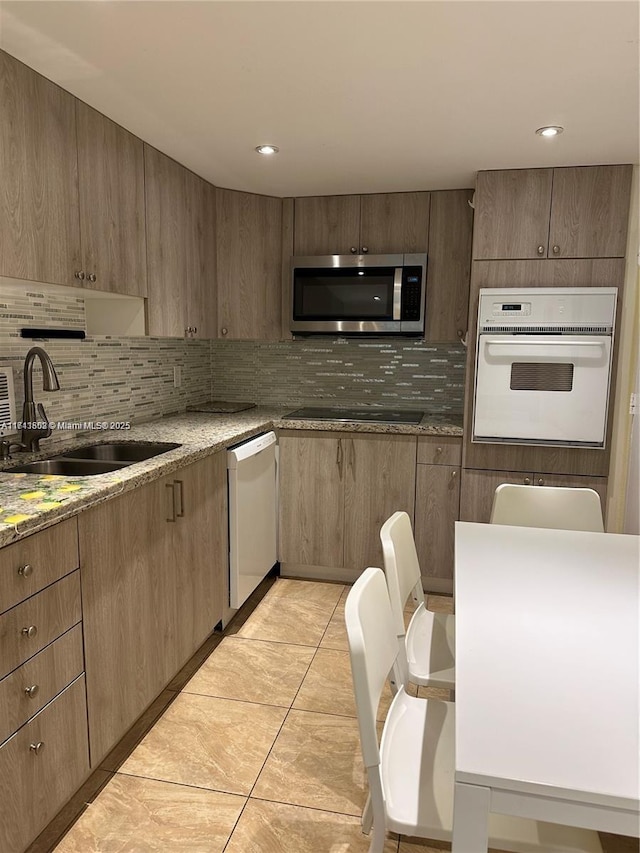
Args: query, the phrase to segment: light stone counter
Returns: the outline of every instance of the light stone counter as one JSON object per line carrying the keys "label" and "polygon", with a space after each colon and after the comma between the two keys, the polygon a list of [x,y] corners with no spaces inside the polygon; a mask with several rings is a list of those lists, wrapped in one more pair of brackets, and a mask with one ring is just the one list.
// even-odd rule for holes
{"label": "light stone counter", "polygon": [[[93,432],[47,448],[33,454],[15,454],[12,460],[0,464],[0,547],[74,515],[90,507],[170,473],[215,452],[233,445],[273,428],[425,435],[462,436],[462,416],[426,415],[419,425],[293,420],[282,418],[293,407],[279,408],[258,407],[244,412],[229,414],[185,413],[137,425],[126,431]],[[181,446],[148,460],[136,463],[116,471],[99,475],[75,477],[39,474],[10,474],[10,467],[60,454],[66,450],[104,441],[108,442],[139,441],[179,442]]]}

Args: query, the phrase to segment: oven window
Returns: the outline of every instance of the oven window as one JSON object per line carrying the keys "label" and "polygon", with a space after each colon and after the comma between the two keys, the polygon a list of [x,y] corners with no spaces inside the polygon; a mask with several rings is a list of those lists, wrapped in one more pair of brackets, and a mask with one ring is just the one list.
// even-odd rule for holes
{"label": "oven window", "polygon": [[574,367],[573,363],[547,363],[525,362],[513,362],[511,366],[510,390],[539,391],[572,391]]}
{"label": "oven window", "polygon": [[324,269],[300,269],[295,271],[294,286],[294,304],[293,308],[294,320],[381,320],[393,318],[393,283],[395,270],[391,268],[376,268],[369,270],[333,270],[329,273]]}

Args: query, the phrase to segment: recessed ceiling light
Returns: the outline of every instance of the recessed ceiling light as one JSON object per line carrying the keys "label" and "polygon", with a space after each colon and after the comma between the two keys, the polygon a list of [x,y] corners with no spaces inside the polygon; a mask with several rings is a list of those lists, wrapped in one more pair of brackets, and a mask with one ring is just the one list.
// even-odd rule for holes
{"label": "recessed ceiling light", "polygon": [[548,138],[557,136],[563,132],[564,128],[560,126],[547,126],[539,128],[534,132],[537,134]]}
{"label": "recessed ceiling light", "polygon": [[254,150],[260,154],[266,155],[270,155],[278,153],[279,148],[273,145],[267,144],[262,145],[258,145]]}

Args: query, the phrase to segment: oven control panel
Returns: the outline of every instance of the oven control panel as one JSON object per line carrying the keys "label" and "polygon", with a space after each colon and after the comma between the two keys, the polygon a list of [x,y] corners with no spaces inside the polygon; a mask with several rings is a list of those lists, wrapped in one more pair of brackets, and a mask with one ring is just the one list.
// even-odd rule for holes
{"label": "oven control panel", "polygon": [[617,289],[600,287],[582,288],[565,288],[481,289],[479,295],[478,330],[513,329],[518,332],[528,329],[569,331],[573,329],[584,331],[592,327],[605,328],[612,331],[615,317]]}
{"label": "oven control panel", "polygon": [[492,315],[494,318],[505,317],[527,317],[531,315],[531,302],[494,302],[492,308]]}

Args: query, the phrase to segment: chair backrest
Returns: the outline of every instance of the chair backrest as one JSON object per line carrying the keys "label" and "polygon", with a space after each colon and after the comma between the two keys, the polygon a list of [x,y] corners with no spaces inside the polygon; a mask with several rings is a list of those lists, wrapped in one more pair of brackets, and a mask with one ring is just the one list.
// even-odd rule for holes
{"label": "chair backrest", "polygon": [[380,568],[367,568],[351,588],[345,604],[345,617],[361,743],[365,767],[370,768],[380,763],[379,748],[376,724],[377,709],[386,680],[395,665],[398,654],[398,646],[385,577]]}
{"label": "chair backrest", "polygon": [[597,532],[604,532],[604,528],[600,497],[594,490],[585,488],[542,486],[531,486],[515,484],[501,484],[495,491],[490,523],[519,526],[562,529]]}
{"label": "chair backrest", "polygon": [[406,633],[403,615],[404,606],[412,592],[416,603],[424,603],[420,568],[410,518],[406,512],[395,512],[383,525],[380,531],[385,571],[393,615],[398,637],[404,637]]}

